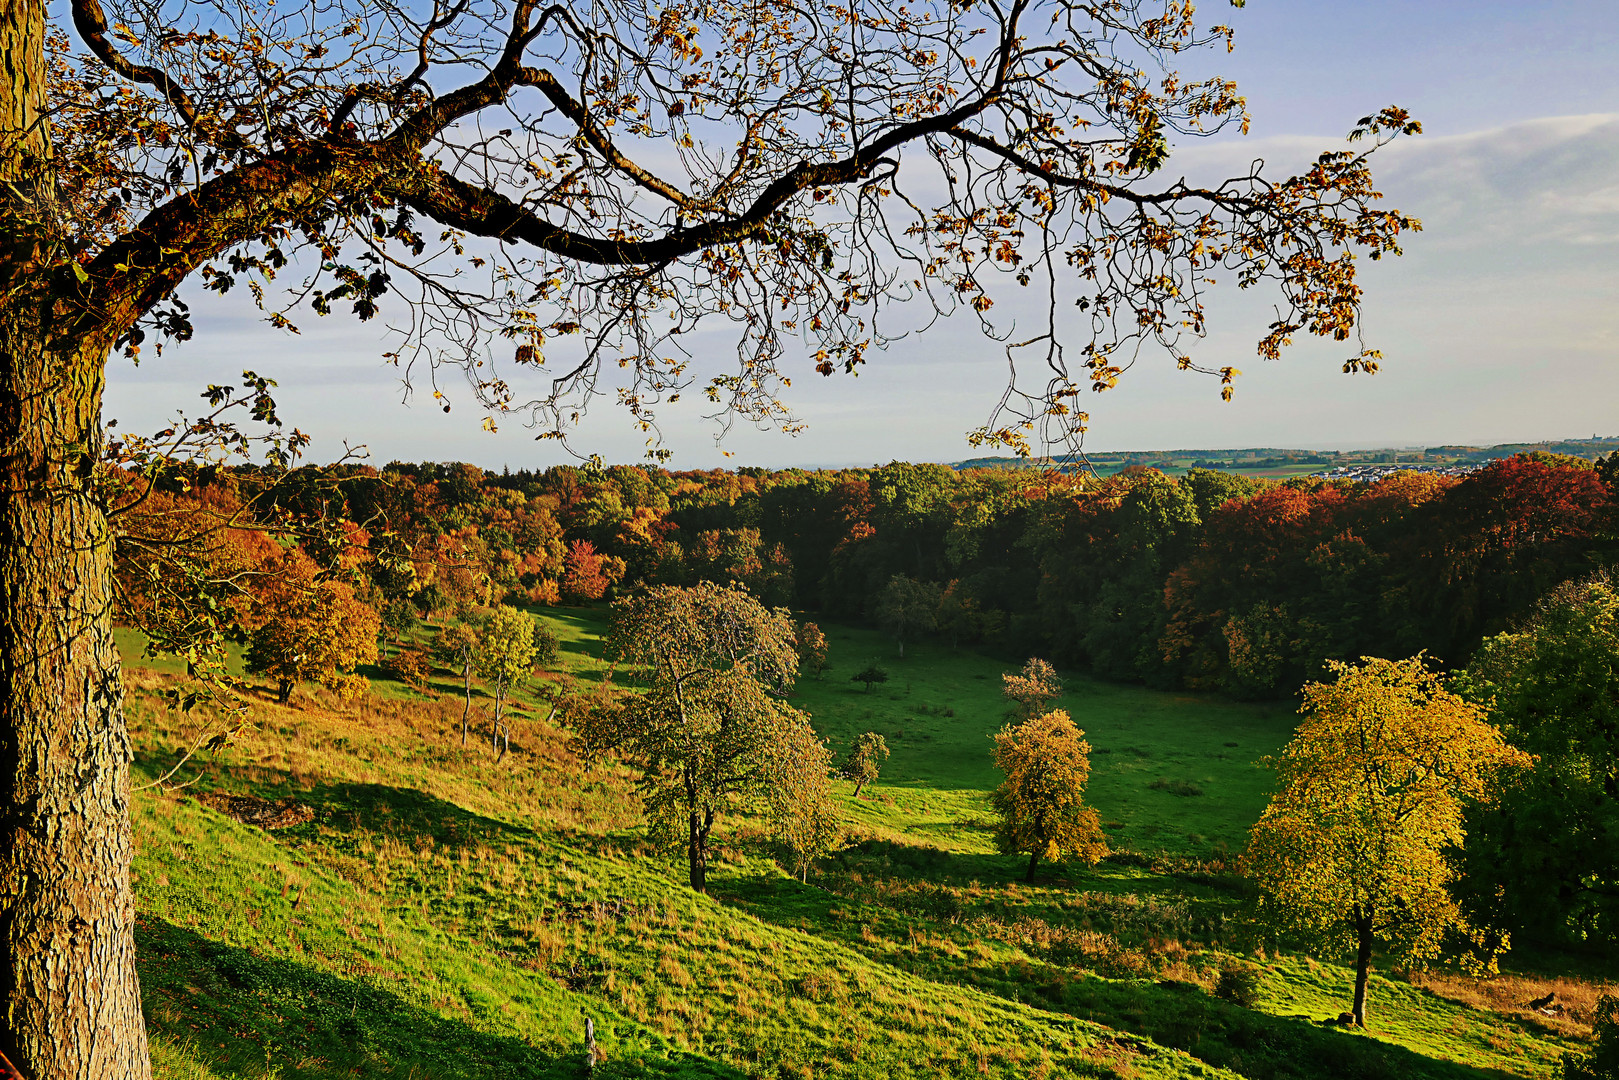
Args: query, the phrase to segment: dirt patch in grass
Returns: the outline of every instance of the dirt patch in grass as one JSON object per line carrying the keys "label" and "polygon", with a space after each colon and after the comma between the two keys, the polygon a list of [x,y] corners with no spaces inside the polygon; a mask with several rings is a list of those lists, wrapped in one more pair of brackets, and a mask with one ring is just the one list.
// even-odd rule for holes
{"label": "dirt patch in grass", "polygon": [[215,792],[199,795],[199,802],[241,823],[269,830],[283,829],[307,823],[315,818],[313,808],[290,799],[274,801],[242,795]]}

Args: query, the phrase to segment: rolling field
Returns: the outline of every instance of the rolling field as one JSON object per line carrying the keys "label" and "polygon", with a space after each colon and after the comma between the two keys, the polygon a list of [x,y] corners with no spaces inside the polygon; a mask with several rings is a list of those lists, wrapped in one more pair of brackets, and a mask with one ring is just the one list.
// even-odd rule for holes
{"label": "rolling field", "polygon": [[[606,1077],[1422,1077],[1551,1076],[1582,1029],[1469,1006],[1399,978],[1374,979],[1370,1034],[1319,1024],[1347,1006],[1351,974],[1331,957],[1308,957],[1263,940],[1244,917],[1251,903],[1228,861],[1264,804],[1269,775],[1254,762],[1285,744],[1295,718],[1287,706],[1238,704],[1069,678],[1062,702],[1093,743],[1091,792],[1116,854],[1095,868],[1047,868],[1033,887],[1022,883],[1023,860],[994,853],[989,825],[990,737],[1004,721],[1000,661],[933,643],[908,644],[904,661],[880,634],[824,623],[833,665],[821,680],[803,679],[792,698],[840,754],[861,731],[882,732],[894,754],[861,800],[839,785],[849,842],[802,885],[776,867],[773,845],[747,819],[728,823],[710,897],[683,888],[683,867],[645,844],[629,774],[619,769],[585,770],[538,708],[517,719],[511,758],[498,766],[481,740],[459,745],[460,683],[440,673],[425,695],[374,676],[374,695],[351,706],[301,687],[288,708],[256,700],[257,727],[204,763],[190,788],[136,795],[141,970],[158,1076],[190,1079],[344,1077],[583,1077],[583,1021],[594,1020]],[[155,697],[174,669],[146,665],[126,640],[137,783],[165,769],[195,723]],[[537,611],[563,638],[561,670],[600,673],[601,610]],[[270,833],[211,809],[219,793],[298,801],[312,820]],[[1259,968],[1260,1001],[1246,1010],[1209,993],[1220,967],[1238,956]],[[867,691],[848,677],[871,661],[888,669],[891,681]]]}
{"label": "rolling field", "polygon": [[[1101,814],[1117,847],[1207,854],[1221,845],[1238,849],[1266,802],[1269,777],[1254,761],[1282,749],[1297,719],[1288,705],[1232,703],[1068,677],[1065,696],[1054,705],[1067,710],[1092,744],[1092,773],[1088,797]],[[821,680],[801,679],[791,701],[807,712],[835,750],[845,749],[864,730],[883,734],[892,754],[874,791],[881,809],[871,816],[871,825],[896,827],[920,837],[938,815],[948,813],[950,822],[988,817],[987,793],[1001,780],[990,758],[991,737],[1007,720],[1000,676],[1013,666],[980,654],[931,642],[911,643],[903,660],[887,637],[865,628],[827,626],[832,665]],[[868,690],[848,677],[873,661],[889,672],[890,681]]]}

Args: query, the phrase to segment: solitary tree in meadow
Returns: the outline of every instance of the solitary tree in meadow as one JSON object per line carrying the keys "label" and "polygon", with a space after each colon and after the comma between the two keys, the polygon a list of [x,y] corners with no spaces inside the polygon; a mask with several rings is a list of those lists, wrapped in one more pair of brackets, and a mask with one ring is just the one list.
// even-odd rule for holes
{"label": "solitary tree in meadow", "polygon": [[348,697],[358,694],[367,683],[352,670],[358,665],[373,663],[378,659],[377,639],[382,625],[375,610],[356,599],[352,587],[340,581],[317,582],[296,572],[293,560],[285,560],[286,573],[268,587],[260,603],[263,620],[252,634],[245,659],[248,672],[271,677],[277,684],[277,701],[286,704],[298,682],[315,681]]}
{"label": "solitary tree in meadow", "polygon": [[1033,883],[1039,860],[1075,859],[1094,864],[1106,854],[1107,848],[1097,812],[1083,801],[1084,790],[1089,774],[1090,745],[1065,711],[1055,710],[1002,729],[995,737],[994,761],[1007,778],[991,795],[991,806],[1000,819],[995,831],[996,846],[1005,854],[1027,853],[1029,858],[1025,880]]}
{"label": "solitary tree in meadow", "polygon": [[1062,696],[1063,685],[1053,666],[1043,659],[1030,658],[1018,674],[1003,673],[1003,696],[1014,703],[1015,715],[1020,719],[1027,719],[1045,712],[1053,701]]}
{"label": "solitary tree in meadow", "polygon": [[1492,800],[1500,773],[1531,763],[1486,722],[1483,710],[1450,693],[1419,656],[1400,661],[1366,658],[1358,665],[1330,662],[1333,681],[1309,683],[1303,690],[1303,722],[1275,765],[1280,785],[1252,832],[1244,864],[1260,889],[1263,910],[1279,925],[1355,951],[1354,1023],[1366,1026],[1368,980],[1374,947],[1379,943],[1409,964],[1433,958],[1447,932],[1471,930],[1450,891],[1454,871],[1448,855],[1464,843],[1463,814],[1467,803]]}
{"label": "solitary tree in meadow", "polygon": [[853,797],[858,799],[863,787],[879,778],[882,765],[889,757],[890,752],[882,735],[872,732],[866,732],[859,736],[850,752],[843,769],[844,776],[856,783]]}
{"label": "solitary tree in meadow", "polygon": [[[976,437],[1026,450],[1029,431],[1060,441],[1083,429],[1082,394],[1113,385],[1140,344],[1155,345],[1186,369],[1212,279],[1273,286],[1280,306],[1259,344],[1269,358],[1301,331],[1350,341],[1360,313],[1355,254],[1394,252],[1411,219],[1380,206],[1364,152],[1332,150],[1295,178],[1268,178],[1258,166],[1215,185],[1189,185],[1165,170],[1171,142],[1248,123],[1242,98],[1228,79],[1169,73],[1192,50],[1226,44],[1229,30],[1198,27],[1190,8],[1064,0],[875,0],[869,5],[556,6],[525,0],[284,0],[279,4],[12,0],[0,23],[0,423],[0,566],[9,600],[0,617],[0,803],[7,807],[0,870],[0,977],[8,1024],[0,1043],[30,1080],[144,1077],[149,1070],[134,960],[127,743],[113,626],[112,549],[117,527],[103,498],[101,402],[107,361],[193,336],[181,285],[250,290],[276,328],[341,309],[369,320],[390,300],[407,306],[387,358],[423,378],[433,364],[459,367],[492,427],[524,404],[512,372],[542,371],[531,411],[543,434],[562,437],[598,391],[603,364],[625,369],[619,398],[643,426],[691,381],[730,415],[792,427],[781,360],[801,337],[818,373],[856,372],[885,340],[876,312],[901,296],[991,322],[995,298],[1029,285],[1050,298],[1048,319],[1007,357],[1039,356],[1036,385],[1015,385]],[[735,328],[734,368],[701,371],[672,347],[709,321]],[[1377,142],[1418,127],[1392,107],[1356,127]],[[1345,367],[1371,369],[1376,355],[1355,341]],[[436,379],[434,401],[449,409],[455,386]],[[1228,393],[1235,369],[1210,370]],[[1070,324],[1084,349],[1060,347]]]}
{"label": "solitary tree in meadow", "polygon": [[768,799],[773,832],[787,849],[790,871],[802,881],[806,880],[815,860],[831,852],[842,838],[842,828],[832,796],[833,769],[830,750],[806,721],[784,725],[772,751]]}
{"label": "solitary tree in meadow", "polygon": [[800,671],[808,670],[818,681],[827,666],[828,656],[828,640],[817,624],[813,622],[805,622],[798,627],[795,636],[795,644],[798,654]]}
{"label": "solitary tree in meadow", "polygon": [[505,710],[511,689],[531,676],[536,650],[534,619],[525,612],[509,605],[500,605],[477,626],[477,644],[473,654],[473,663],[486,684],[493,699],[491,722],[492,747],[497,753],[497,760],[503,759],[509,748],[509,730]]}
{"label": "solitary tree in meadow", "polygon": [[888,671],[874,664],[872,664],[851,676],[850,681],[860,682],[864,684],[867,692],[869,693],[873,685],[885,683],[889,680]]}
{"label": "solitary tree in meadow", "polygon": [[811,821],[820,811],[810,804],[785,806],[778,801],[818,800],[825,787],[799,771],[829,770],[807,717],[781,700],[797,673],[792,621],[786,609],[767,609],[743,589],[703,583],[693,587],[660,586],[614,602],[608,652],[645,683],[645,690],[585,710],[578,721],[579,742],[589,756],[611,750],[628,756],[641,771],[640,789],[654,837],[686,843],[691,888],[705,892],[711,833],[720,814],[765,807],[778,822],[793,815]]}

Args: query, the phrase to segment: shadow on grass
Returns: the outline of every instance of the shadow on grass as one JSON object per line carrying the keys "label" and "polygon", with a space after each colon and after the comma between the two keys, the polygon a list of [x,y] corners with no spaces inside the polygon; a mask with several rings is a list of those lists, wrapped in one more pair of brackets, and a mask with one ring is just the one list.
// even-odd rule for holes
{"label": "shadow on grass", "polygon": [[1505,1075],[1424,1056],[1397,1045],[1300,1017],[1280,1017],[1242,1008],[1214,997],[1193,984],[1145,979],[1103,979],[1073,967],[1029,961],[975,963],[906,946],[913,927],[931,922],[869,905],[856,915],[848,898],[787,879],[762,877],[724,881],[714,895],[769,923],[836,940],[928,980],[964,987],[1148,1037],[1160,1045],[1184,1051],[1208,1064],[1233,1070],[1253,1080],[1477,1080]]}
{"label": "shadow on grass", "polygon": [[[259,956],[154,918],[142,917],[137,925],[137,949],[149,1033],[222,1076],[280,1076],[290,1080],[341,1075],[476,1080],[484,1078],[573,1078],[587,1075],[582,1043],[576,1048],[561,1043],[552,1030],[536,1033],[535,1040],[485,1033],[412,1002],[392,990],[374,985],[370,977],[340,978],[292,960]],[[728,1067],[678,1052],[668,1057],[623,1058],[599,1065],[591,1076],[739,1080],[740,1075]]]}
{"label": "shadow on grass", "polygon": [[[288,784],[256,784],[254,794],[270,797],[290,796],[315,809],[317,822],[349,833],[356,830],[396,837],[408,841],[430,836],[437,846],[454,848],[466,844],[516,841],[535,837],[534,829],[474,813],[456,804],[413,788],[367,783],[324,783],[306,790]],[[310,825],[287,831],[292,837]]]}

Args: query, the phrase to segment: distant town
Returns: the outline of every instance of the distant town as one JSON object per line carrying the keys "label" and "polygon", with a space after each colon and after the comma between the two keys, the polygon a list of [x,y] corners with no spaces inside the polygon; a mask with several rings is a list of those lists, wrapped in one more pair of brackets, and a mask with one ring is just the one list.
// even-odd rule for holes
{"label": "distant town", "polygon": [[1619,450],[1619,435],[1586,439],[1551,440],[1542,442],[1496,444],[1488,447],[1449,445],[1421,448],[1389,448],[1337,451],[1273,448],[1218,450],[1196,449],[1092,452],[1073,458],[1045,458],[983,457],[952,463],[953,469],[998,468],[1051,468],[1076,472],[1091,470],[1104,477],[1132,468],[1150,467],[1174,476],[1196,468],[1278,478],[1302,476],[1370,482],[1397,471],[1417,471],[1462,476],[1498,459],[1526,453],[1539,453],[1594,460]]}
{"label": "distant town", "polygon": [[1394,473],[1409,471],[1454,476],[1463,476],[1484,467],[1487,462],[1436,464],[1413,463],[1407,464],[1365,464],[1345,465],[1306,474],[1312,477],[1335,480],[1347,480],[1373,482]]}

